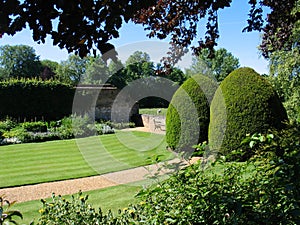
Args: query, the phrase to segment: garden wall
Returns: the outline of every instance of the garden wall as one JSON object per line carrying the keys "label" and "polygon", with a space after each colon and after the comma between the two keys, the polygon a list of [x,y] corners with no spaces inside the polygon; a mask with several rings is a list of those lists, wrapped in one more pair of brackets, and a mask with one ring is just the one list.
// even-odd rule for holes
{"label": "garden wall", "polygon": [[158,115],[140,114],[143,126],[149,130],[150,132],[159,133],[165,133],[166,129],[165,123],[166,119],[166,117],[164,116]]}

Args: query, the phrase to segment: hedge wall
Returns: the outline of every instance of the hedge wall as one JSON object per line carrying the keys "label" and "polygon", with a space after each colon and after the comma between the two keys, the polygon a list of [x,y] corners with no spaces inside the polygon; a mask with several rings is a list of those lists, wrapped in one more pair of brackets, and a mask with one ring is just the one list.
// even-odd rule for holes
{"label": "hedge wall", "polygon": [[228,153],[241,147],[241,142],[246,136],[246,134],[252,134],[256,132],[266,132],[269,128],[281,129],[284,125],[283,121],[287,120],[287,114],[277,94],[272,87],[271,84],[251,68],[239,68],[231,73],[225,78],[216,92],[212,102],[211,107],[209,134],[209,143],[212,149],[212,150],[219,151],[225,155]]}
{"label": "hedge wall", "polygon": [[40,119],[49,120],[54,120],[59,119],[72,113],[72,107],[75,90],[72,86],[55,81],[27,80],[24,79],[20,80],[0,81],[0,96],[1,100],[0,109],[0,118],[2,119],[8,116],[22,121],[25,120],[42,120]]}

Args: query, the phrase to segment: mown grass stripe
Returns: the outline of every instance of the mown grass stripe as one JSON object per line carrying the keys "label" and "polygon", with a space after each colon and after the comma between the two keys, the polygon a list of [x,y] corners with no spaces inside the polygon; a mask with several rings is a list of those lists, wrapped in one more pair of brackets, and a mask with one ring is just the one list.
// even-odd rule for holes
{"label": "mown grass stripe", "polygon": [[[100,173],[107,173],[148,164],[147,158],[155,154],[160,155],[164,155],[165,159],[170,158],[171,154],[165,150],[165,145],[164,137],[160,135],[154,135],[142,132],[133,132],[129,134],[126,132],[117,132],[119,133],[108,135],[98,136],[69,140],[53,141],[41,143],[34,143],[3,146],[0,147],[0,187],[18,186],[20,185],[37,183],[96,175]],[[145,144],[141,147],[141,143],[152,143],[159,142],[156,140],[160,140],[158,145],[148,147],[145,151]],[[132,143],[139,138],[138,144],[132,145]],[[133,149],[127,146],[134,146]]]}

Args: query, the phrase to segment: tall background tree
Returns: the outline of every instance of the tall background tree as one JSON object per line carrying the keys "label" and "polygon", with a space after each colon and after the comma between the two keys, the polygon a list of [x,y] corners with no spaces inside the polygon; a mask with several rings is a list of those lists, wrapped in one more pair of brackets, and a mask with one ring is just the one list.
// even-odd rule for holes
{"label": "tall background tree", "polygon": [[154,67],[154,63],[150,61],[150,57],[148,53],[140,51],[136,51],[131,55],[129,56],[125,63],[125,65],[127,76],[127,81],[128,83],[132,81],[140,78],[152,76],[155,74]]}
{"label": "tall background tree", "polygon": [[[274,51],[268,55],[270,64],[270,79],[280,96],[287,111],[289,118],[292,122],[296,122],[300,123],[300,48],[299,44],[300,36],[300,23],[299,18],[293,25],[288,28],[291,34],[287,40],[287,43],[281,48],[274,49]],[[300,1],[298,0],[294,8],[289,12],[287,12],[291,18],[299,17],[300,13]],[[279,41],[282,39],[274,39],[275,42]]]}
{"label": "tall background tree", "polygon": [[90,58],[86,65],[86,69],[84,73],[85,74],[82,74],[81,82],[85,84],[103,84],[107,82],[109,77],[109,71],[108,67],[101,57],[97,56],[96,58]]}
{"label": "tall background tree", "polygon": [[35,50],[31,47],[26,45],[17,45],[15,46],[5,45],[0,47],[0,78],[3,79],[16,78],[20,78],[24,77],[26,78],[39,77],[42,69],[42,65],[40,61],[38,56],[35,54]]}
{"label": "tall background tree", "polygon": [[209,69],[213,74],[217,81],[221,81],[234,70],[238,68],[239,68],[240,64],[239,63],[239,59],[233,56],[232,53],[228,52],[225,48],[220,48],[214,52],[214,56],[213,58],[209,57],[210,53],[208,49],[203,50],[201,54],[197,57],[193,58],[193,61],[191,67],[187,71],[188,75],[193,75],[199,73],[205,74]]}
{"label": "tall background tree", "polygon": [[69,83],[74,84],[78,84],[83,75],[86,71],[87,66],[89,62],[89,57],[81,58],[77,55],[70,54],[67,60],[61,62],[57,68],[55,72],[57,77],[60,81]]}

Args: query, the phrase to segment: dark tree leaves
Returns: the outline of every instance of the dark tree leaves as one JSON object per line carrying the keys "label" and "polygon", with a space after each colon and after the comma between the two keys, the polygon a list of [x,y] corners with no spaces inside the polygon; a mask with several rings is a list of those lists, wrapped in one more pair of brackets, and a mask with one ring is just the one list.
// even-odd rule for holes
{"label": "dark tree leaves", "polygon": [[[4,33],[12,35],[28,26],[33,32],[33,39],[37,42],[44,42],[48,34],[53,40],[53,44],[66,49],[70,52],[74,52],[82,57],[88,55],[93,49],[94,55],[98,49],[102,54],[114,48],[108,43],[111,39],[119,37],[119,30],[123,23],[131,20],[136,23],[144,25],[145,29],[149,31],[148,36],[164,39],[170,35],[171,41],[171,51],[173,55],[167,57],[167,59],[173,58],[175,48],[178,54],[172,61],[180,59],[181,55],[197,36],[200,20],[206,20],[206,24],[203,28],[205,34],[198,42],[198,46],[191,47],[197,55],[203,49],[209,49],[213,58],[213,49],[217,44],[217,40],[219,36],[218,23],[218,11],[226,7],[230,7],[232,0],[152,0],[96,0],[75,0],[71,1],[63,0],[51,0],[47,1],[37,0],[1,0],[0,5],[0,38]],[[247,31],[258,30],[264,32],[261,47],[264,56],[268,57],[275,49],[290,49],[293,44],[290,39],[294,22],[299,20],[299,13],[292,14],[291,10],[295,7],[297,0],[249,0],[250,10],[249,15],[248,26],[243,30]],[[264,22],[263,13],[264,6],[271,9]],[[106,57],[115,59],[117,53],[113,52]]]}

